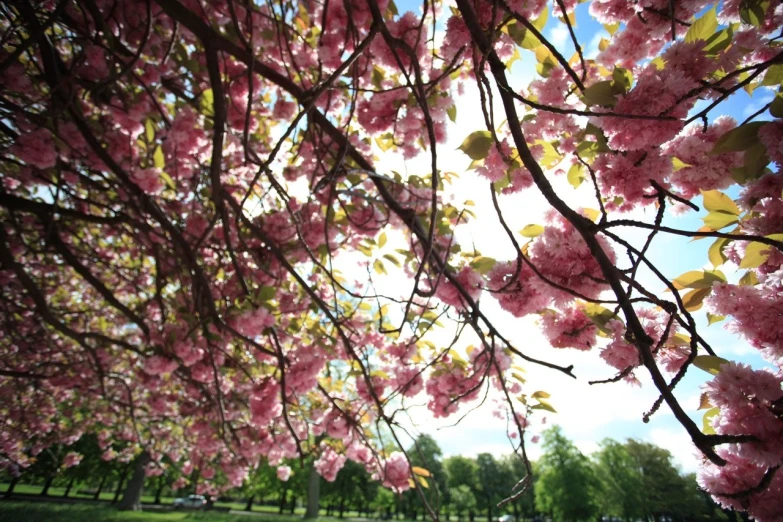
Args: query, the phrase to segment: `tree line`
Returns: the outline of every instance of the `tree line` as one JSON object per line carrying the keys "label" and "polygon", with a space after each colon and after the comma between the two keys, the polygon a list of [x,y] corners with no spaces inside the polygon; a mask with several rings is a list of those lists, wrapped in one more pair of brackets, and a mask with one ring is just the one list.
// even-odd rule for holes
{"label": "tree line", "polygon": [[[359,464],[349,460],[332,483],[318,477],[321,514],[343,518],[350,515],[389,519],[424,520],[428,514],[424,501],[441,519],[463,521],[496,520],[503,515],[511,515],[516,522],[549,519],[556,521],[602,520],[687,522],[702,520],[738,520],[747,516],[720,508],[696,483],[695,474],[679,472],[669,451],[653,444],[632,439],[621,442],[606,438],[592,455],[585,455],[555,426],[543,433],[543,455],[533,463],[534,479],[525,492],[504,503],[525,473],[524,461],[513,454],[499,457],[483,452],[474,458],[458,455],[444,458],[441,448],[430,435],[420,435],[407,451],[412,464],[428,471],[421,490],[412,489],[397,495],[382,486]],[[65,447],[52,447],[40,453],[31,467],[18,477],[5,476],[7,498],[12,495],[17,483],[27,483],[41,486],[41,495],[48,496],[53,485],[64,489],[65,498],[77,491],[98,499],[102,493],[111,492],[116,503],[132,472],[134,462],[105,461],[95,437],[85,436],[67,450],[77,449],[84,457],[78,465],[63,469],[63,461],[68,452]],[[242,487],[231,490],[218,500],[243,502],[245,510],[252,510],[254,505],[274,506],[280,514],[294,514],[296,507],[307,502],[313,462],[292,462],[293,473],[287,482],[277,478],[276,467],[264,462],[257,467]],[[197,491],[199,481],[195,470],[188,476],[190,487],[174,491],[171,487],[181,474],[171,465],[164,474],[146,477],[145,493],[161,504],[170,496],[182,496]]]}

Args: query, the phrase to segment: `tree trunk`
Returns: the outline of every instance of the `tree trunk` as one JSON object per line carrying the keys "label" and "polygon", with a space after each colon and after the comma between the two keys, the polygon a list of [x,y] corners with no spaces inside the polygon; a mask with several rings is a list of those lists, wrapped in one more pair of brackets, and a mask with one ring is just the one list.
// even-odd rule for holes
{"label": "tree trunk", "polygon": [[470,510],[468,514],[469,514],[469,522],[474,522],[475,516],[475,512],[472,510]]}
{"label": "tree trunk", "polygon": [[290,513],[291,515],[295,514],[295,510],[297,501],[297,496],[296,498],[295,492],[291,499],[290,506]]}
{"label": "tree trunk", "polygon": [[320,476],[317,472],[313,464],[311,464],[309,478],[308,477],[307,500],[306,512],[304,516],[305,519],[314,519],[318,518],[319,514],[320,479]]}
{"label": "tree trunk", "polygon": [[339,505],[339,518],[344,518],[345,502],[345,498],[346,497],[342,496],[341,497]]}
{"label": "tree trunk", "polygon": [[148,453],[142,452],[136,459],[133,474],[126,487],[118,507],[122,511],[141,511],[141,496],[145,480],[145,468],[151,459]]}
{"label": "tree trunk", "polygon": [[42,490],[40,494],[40,496],[48,496],[48,492],[52,483],[54,479],[54,474],[52,474],[47,477]]}
{"label": "tree trunk", "polygon": [[13,476],[5,493],[3,497],[7,499],[11,497],[16,486],[20,480],[21,475],[17,476]]}
{"label": "tree trunk", "polygon": [[255,495],[250,495],[247,500],[247,502],[244,509],[246,511],[252,511],[252,509],[254,498]]}
{"label": "tree trunk", "polygon": [[155,497],[154,502],[154,504],[158,505],[161,504],[161,498],[163,490],[166,484],[165,484],[163,475],[160,475],[158,481],[158,486]]}
{"label": "tree trunk", "polygon": [[280,496],[279,509],[279,514],[283,515],[286,504],[288,489],[289,488],[284,488]]}
{"label": "tree trunk", "polygon": [[75,477],[71,477],[68,483],[65,491],[63,495],[64,498],[67,498],[69,495],[75,481]]}
{"label": "tree trunk", "polygon": [[99,484],[98,488],[93,497],[94,500],[99,500],[100,496],[100,495],[105,484],[107,478],[107,474],[104,474]]}

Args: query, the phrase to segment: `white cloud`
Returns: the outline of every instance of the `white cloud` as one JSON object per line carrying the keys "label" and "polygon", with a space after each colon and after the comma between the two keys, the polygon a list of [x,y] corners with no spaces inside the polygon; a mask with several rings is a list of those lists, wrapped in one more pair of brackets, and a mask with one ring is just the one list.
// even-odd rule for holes
{"label": "white cloud", "polygon": [[549,32],[549,36],[548,38],[551,43],[557,47],[562,47],[566,42],[569,37],[569,33],[568,29],[565,24],[556,24]]}

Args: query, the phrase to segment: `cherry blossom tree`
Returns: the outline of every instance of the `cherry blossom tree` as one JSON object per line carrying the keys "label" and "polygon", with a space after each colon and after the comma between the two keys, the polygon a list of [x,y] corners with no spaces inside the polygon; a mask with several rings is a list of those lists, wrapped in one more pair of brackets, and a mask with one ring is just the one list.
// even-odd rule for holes
{"label": "cherry blossom tree", "polygon": [[[411,467],[399,413],[422,396],[433,417],[446,417],[492,393],[505,399],[500,407],[514,427],[513,447],[527,470],[506,500],[518,499],[532,480],[525,445],[529,418],[538,410],[551,409],[546,392],[527,390],[515,369],[519,364],[576,377],[574,368],[531,356],[486,314],[480,303],[493,300],[514,318],[536,317],[553,349],[595,350],[617,374],[600,386],[648,375],[660,395],[644,419],[666,406],[704,456],[699,484],[719,502],[763,520],[780,519],[783,493],[783,372],[783,183],[782,6],[770,0],[593,0],[588,12],[607,29],[597,57],[590,59],[575,29],[576,0],[423,0],[416,11],[400,13],[393,0],[305,0],[290,2],[231,0],[13,0],[0,5],[0,218],[0,417],[0,465],[20,471],[50,445],[71,445],[87,432],[97,435],[104,459],[131,462],[148,475],[160,474],[165,461],[180,469],[176,488],[189,484],[204,495],[239,486],[263,458],[274,466],[289,458],[315,458],[315,469],[329,481],[351,459],[397,492],[423,485],[427,470]],[[455,230],[476,217],[470,206],[450,199],[448,186],[459,181],[439,167],[447,131],[468,133],[461,148],[492,198],[499,231],[516,253],[507,260],[484,257],[455,240]],[[710,240],[709,268],[670,278],[649,259],[666,234]],[[722,359],[697,328],[696,310],[725,323],[770,363],[759,370]],[[702,400],[707,410],[703,427],[691,420],[675,395],[676,386],[693,366],[713,373]],[[501,208],[533,190],[551,206],[547,222],[514,233]],[[777,89],[772,100],[742,123],[723,115],[726,102],[744,91]],[[471,87],[484,120],[453,130],[456,96]],[[575,209],[552,183],[559,177],[590,186],[595,200]],[[698,231],[664,226],[666,211],[699,212],[696,200],[709,212]],[[427,158],[427,170],[407,176],[385,169],[384,154]],[[508,70],[517,58],[536,59],[537,76],[517,86]],[[566,27],[574,55],[544,36],[545,23]],[[436,344],[429,338],[434,327],[456,324],[453,341]],[[663,296],[641,280],[647,272],[670,291]],[[719,268],[726,263],[739,268],[742,279],[728,278]],[[478,339],[466,352],[456,349],[461,335]],[[638,209],[650,209],[653,219],[636,219]],[[394,291],[378,290],[391,277]],[[645,240],[637,247],[628,231]]]}

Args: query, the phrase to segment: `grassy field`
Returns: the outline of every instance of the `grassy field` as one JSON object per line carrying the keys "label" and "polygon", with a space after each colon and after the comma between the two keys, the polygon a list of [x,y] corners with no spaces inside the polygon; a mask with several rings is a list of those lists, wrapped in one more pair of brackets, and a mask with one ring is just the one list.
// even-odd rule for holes
{"label": "grassy field", "polygon": [[[186,521],[221,522],[248,522],[259,518],[246,515],[236,515],[221,513],[203,512],[120,512],[110,506],[95,504],[78,503],[72,504],[62,504],[42,502],[0,501],[0,522],[77,522],[163,522]],[[265,516],[261,519],[265,522],[292,522],[295,517],[279,517]]]}
{"label": "grassy field", "polygon": [[[41,485],[17,484],[14,490],[14,494],[27,495],[39,495],[42,489]],[[278,516],[279,508],[274,506],[255,504],[251,507],[253,512],[266,513]],[[241,501],[233,502],[216,502],[215,506],[221,508],[226,508],[236,510],[244,510],[246,503]],[[93,494],[81,494],[77,491],[81,488],[73,487],[68,498],[81,499],[93,499]],[[64,487],[50,487],[48,495],[55,498],[62,497],[65,491]],[[105,501],[112,501],[114,497],[114,490],[105,490],[100,495],[100,500]],[[142,494],[142,503],[149,504],[153,504],[155,499],[154,495],[148,494]],[[161,505],[171,505],[175,497],[169,497],[163,496],[161,499]],[[8,488],[8,483],[0,483],[0,497]],[[297,507],[294,512],[295,515],[303,515],[306,510],[302,507]],[[346,512],[346,516],[359,516],[354,512]],[[283,517],[289,514],[288,507]],[[325,514],[325,510],[321,511]]]}

